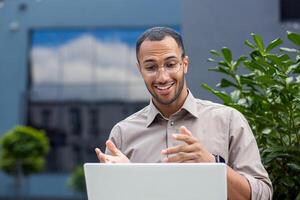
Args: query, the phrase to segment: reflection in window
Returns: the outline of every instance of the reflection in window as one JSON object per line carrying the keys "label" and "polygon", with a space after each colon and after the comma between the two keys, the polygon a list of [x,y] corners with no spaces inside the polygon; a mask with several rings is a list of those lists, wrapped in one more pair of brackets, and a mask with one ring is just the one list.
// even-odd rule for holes
{"label": "reflection in window", "polygon": [[99,125],[99,113],[98,113],[99,111],[95,108],[91,109],[90,108],[90,113],[89,115],[90,121],[89,125],[90,129],[90,131],[89,131],[91,135],[93,135],[97,136],[99,131],[98,127]]}
{"label": "reflection in window", "polygon": [[33,31],[32,38],[33,44],[31,54],[31,58],[33,78],[32,82],[31,95],[32,100],[54,100],[58,101],[74,99],[79,100],[135,100],[144,100],[149,97],[141,77],[136,67],[135,48],[135,42],[139,34],[142,33],[143,29],[105,29],[103,30],[95,30],[91,31],[85,30],[55,30],[57,31],[45,30]]}
{"label": "reflection in window", "polygon": [[52,112],[48,109],[44,109],[43,111],[42,109],[41,116],[41,126],[45,128],[49,127],[49,125],[51,122],[51,116]]}
{"label": "reflection in window", "polygon": [[81,133],[82,125],[81,126],[82,121],[81,116],[81,112],[79,108],[71,108],[69,112],[70,125],[70,129],[72,134],[79,135]]}
{"label": "reflection in window", "polygon": [[80,148],[81,149],[79,146],[75,145],[74,147],[73,145],[73,160],[78,166],[78,164],[82,164],[82,159],[81,152]]}

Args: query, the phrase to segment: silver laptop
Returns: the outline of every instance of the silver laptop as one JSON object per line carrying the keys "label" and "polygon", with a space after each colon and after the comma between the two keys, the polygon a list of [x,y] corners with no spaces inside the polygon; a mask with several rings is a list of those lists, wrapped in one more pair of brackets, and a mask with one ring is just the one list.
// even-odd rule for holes
{"label": "silver laptop", "polygon": [[146,163],[136,164],[114,164],[86,163],[84,166],[85,177],[86,181],[88,197],[89,200],[202,200],[227,200],[226,165],[221,163],[203,164],[150,164]]}

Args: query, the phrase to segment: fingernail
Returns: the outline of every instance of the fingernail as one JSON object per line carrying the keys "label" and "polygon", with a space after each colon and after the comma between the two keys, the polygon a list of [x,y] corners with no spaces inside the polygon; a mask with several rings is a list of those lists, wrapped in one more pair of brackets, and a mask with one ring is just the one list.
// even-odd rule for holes
{"label": "fingernail", "polygon": [[176,139],[177,138],[177,134],[172,134],[172,136]]}
{"label": "fingernail", "polygon": [[168,160],[168,158],[164,158],[163,161],[163,162],[167,162]]}
{"label": "fingernail", "polygon": [[167,153],[167,149],[166,151],[165,149],[161,151],[162,154],[166,154]]}

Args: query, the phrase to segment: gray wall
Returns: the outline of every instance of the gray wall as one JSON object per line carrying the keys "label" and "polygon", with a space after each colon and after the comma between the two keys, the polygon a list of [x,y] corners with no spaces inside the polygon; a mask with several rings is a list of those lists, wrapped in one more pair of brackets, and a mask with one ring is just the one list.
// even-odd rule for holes
{"label": "gray wall", "polygon": [[284,24],[280,22],[280,13],[279,0],[249,0],[245,1],[235,0],[202,0],[198,1],[194,0],[183,0],[182,29],[187,52],[190,58],[190,69],[187,77],[189,85],[195,96],[203,99],[207,99],[216,101],[215,97],[200,87],[200,83],[207,83],[211,86],[215,86],[221,76],[214,72],[208,72],[208,68],[215,67],[213,63],[208,63],[207,60],[210,56],[209,50],[214,49],[220,50],[224,46],[228,47],[233,50],[234,59],[250,50],[244,44],[244,40],[248,39],[252,39],[250,33],[253,32],[259,34],[268,42],[278,37],[286,38],[286,30],[290,30],[300,33],[299,24]]}

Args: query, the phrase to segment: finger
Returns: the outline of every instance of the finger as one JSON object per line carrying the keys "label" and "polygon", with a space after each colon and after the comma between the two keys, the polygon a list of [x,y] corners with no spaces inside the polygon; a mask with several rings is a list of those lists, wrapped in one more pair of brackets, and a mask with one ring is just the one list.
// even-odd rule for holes
{"label": "finger", "polygon": [[162,152],[160,153],[165,154],[173,154],[181,152],[190,152],[194,151],[194,148],[190,145],[181,145],[173,147],[172,147],[162,150]]}
{"label": "finger", "polygon": [[95,151],[98,158],[100,162],[106,163],[104,162],[106,162],[106,157],[104,153],[102,153],[102,151],[98,148],[96,148]]}
{"label": "finger", "polygon": [[191,131],[186,128],[185,126],[181,126],[180,129],[179,128],[181,134],[192,136],[192,135]]}
{"label": "finger", "polygon": [[198,157],[193,153],[189,153],[181,152],[173,156],[169,157],[164,160],[166,162],[179,163],[184,162],[190,160],[194,160]]}
{"label": "finger", "polygon": [[198,140],[192,136],[191,135],[181,134],[174,134],[172,135],[176,140],[181,141],[182,141],[188,144],[193,144],[197,142],[198,142]]}
{"label": "finger", "polygon": [[121,152],[120,151],[111,140],[107,140],[106,143],[107,148],[109,149],[113,156],[114,155],[115,156],[120,155]]}
{"label": "finger", "polygon": [[114,156],[108,155],[107,154],[105,159],[106,163],[116,163],[116,157]]}
{"label": "finger", "polygon": [[188,160],[184,161],[184,163],[197,163],[197,161],[195,160]]}

